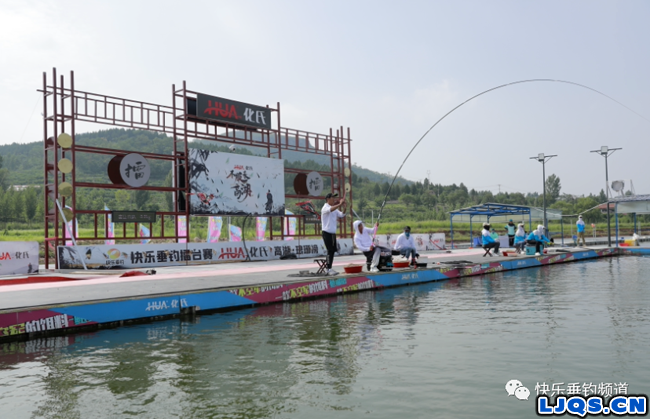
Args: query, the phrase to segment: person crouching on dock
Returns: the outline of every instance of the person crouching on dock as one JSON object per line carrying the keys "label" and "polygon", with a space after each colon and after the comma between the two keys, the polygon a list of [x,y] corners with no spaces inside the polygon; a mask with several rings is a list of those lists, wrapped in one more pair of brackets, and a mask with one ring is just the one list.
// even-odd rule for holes
{"label": "person crouching on dock", "polygon": [[372,229],[366,228],[361,220],[354,221],[353,227],[355,232],[354,239],[354,243],[359,250],[363,252],[366,257],[368,271],[373,272],[379,272],[378,266],[381,250],[374,245],[372,237],[375,233],[378,226],[377,222]]}

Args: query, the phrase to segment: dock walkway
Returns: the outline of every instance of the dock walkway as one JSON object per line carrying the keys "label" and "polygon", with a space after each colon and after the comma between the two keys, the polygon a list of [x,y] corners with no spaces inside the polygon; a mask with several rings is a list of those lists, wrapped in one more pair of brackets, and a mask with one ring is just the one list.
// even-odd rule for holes
{"label": "dock walkway", "polygon": [[390,272],[369,273],[343,274],[345,264],[365,264],[365,257],[358,255],[336,257],[334,269],[342,273],[336,276],[314,276],[318,266],[310,259],[245,262],[156,268],[156,275],[120,277],[126,271],[62,271],[45,273],[62,280],[54,282],[8,284],[0,286],[0,341],[21,340],[46,335],[117,326],[131,322],[174,317],[202,312],[233,309],[255,305],[329,296],[350,292],[435,281],[616,255],[617,248],[601,247],[584,248],[549,247],[548,254],[540,256],[503,256],[483,257],[483,249],[462,249],[445,252],[423,252],[421,262],[428,262],[427,268],[409,269],[395,269]]}

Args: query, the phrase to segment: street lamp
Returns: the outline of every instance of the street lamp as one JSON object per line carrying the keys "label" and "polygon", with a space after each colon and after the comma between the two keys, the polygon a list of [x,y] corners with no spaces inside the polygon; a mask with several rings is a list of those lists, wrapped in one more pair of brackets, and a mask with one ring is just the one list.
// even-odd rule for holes
{"label": "street lamp", "polygon": [[606,168],[606,183],[607,209],[608,241],[608,246],[611,247],[611,226],[610,217],[609,192],[608,173],[608,169],[607,158],[617,150],[621,150],[623,148],[608,148],[607,146],[603,146],[598,150],[593,150],[590,152],[599,154],[605,158]]}
{"label": "street lamp", "polygon": [[544,153],[540,153],[535,157],[530,157],[530,159],[534,159],[542,163],[543,167],[543,219],[544,229],[548,230],[547,220],[546,201],[546,186],[545,167],[545,163],[552,158],[558,155],[544,155]]}

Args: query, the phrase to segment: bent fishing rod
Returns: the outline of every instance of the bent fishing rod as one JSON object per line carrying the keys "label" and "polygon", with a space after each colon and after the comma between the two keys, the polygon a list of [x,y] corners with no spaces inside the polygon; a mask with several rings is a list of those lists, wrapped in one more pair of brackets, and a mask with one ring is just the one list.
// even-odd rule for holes
{"label": "bent fishing rod", "polygon": [[377,219],[377,222],[379,222],[388,197],[393,186],[402,168],[420,142],[428,135],[430,131],[449,115],[459,108],[472,100],[492,91],[517,84],[537,82],[553,82],[573,85],[587,89],[599,94],[613,101],[634,113],[638,116],[650,122],[647,118],[613,98],[593,88],[577,83],[569,81],[556,79],[530,79],[528,80],[522,80],[508,83],[491,88],[473,96],[453,108],[431,126],[420,138],[409,152],[397,171],[391,182],[381,205]]}

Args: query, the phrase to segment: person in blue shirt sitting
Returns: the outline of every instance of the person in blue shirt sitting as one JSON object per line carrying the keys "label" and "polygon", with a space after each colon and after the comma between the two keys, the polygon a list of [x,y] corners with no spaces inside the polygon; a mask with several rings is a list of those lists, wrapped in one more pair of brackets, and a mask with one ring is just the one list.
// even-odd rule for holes
{"label": "person in blue shirt sitting", "polygon": [[527,245],[536,245],[536,254],[541,255],[542,248],[544,243],[549,244],[551,243],[549,239],[544,235],[544,225],[538,225],[537,229],[531,232],[526,242]]}
{"label": "person in blue shirt sitting", "polygon": [[526,240],[526,236],[523,223],[519,223],[516,232],[514,236],[514,246],[516,250],[517,253],[522,253],[524,250]]}
{"label": "person in blue shirt sitting", "polygon": [[[499,251],[500,243],[492,238],[490,232],[490,223],[483,223],[482,240],[482,247],[486,250],[494,248],[494,253],[498,255]],[[485,257],[486,254],[490,254],[487,252],[483,256]]]}

